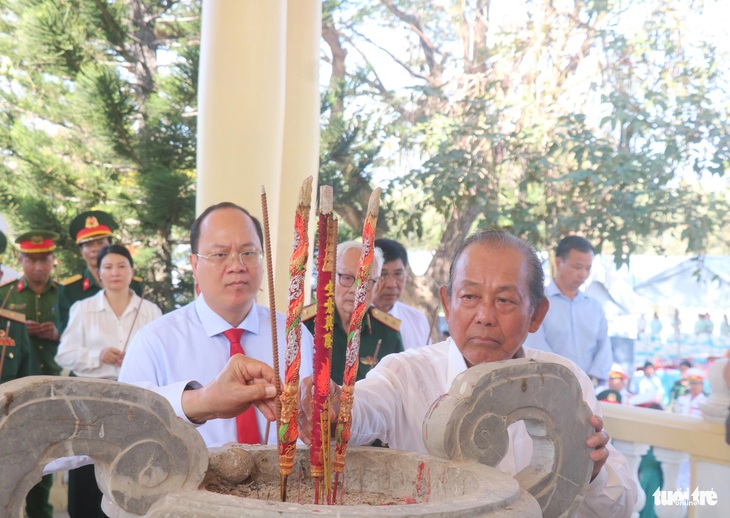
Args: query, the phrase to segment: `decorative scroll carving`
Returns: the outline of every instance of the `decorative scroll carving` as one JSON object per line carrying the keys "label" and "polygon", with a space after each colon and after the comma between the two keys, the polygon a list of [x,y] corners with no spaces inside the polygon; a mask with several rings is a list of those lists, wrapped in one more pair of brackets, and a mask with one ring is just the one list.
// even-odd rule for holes
{"label": "decorative scroll carving", "polygon": [[3,471],[0,480],[0,514],[11,517],[23,517],[25,495],[41,478],[43,468],[50,461],[67,456],[86,455],[94,459],[99,487],[115,505],[131,513],[144,515],[153,503],[168,493],[197,489],[204,476],[208,462],[208,452],[201,437],[192,426],[178,419],[165,399],[153,392],[134,386],[107,380],[38,376],[14,380],[0,386],[0,463]]}
{"label": "decorative scroll carving", "polygon": [[429,452],[435,456],[455,460],[473,460],[496,467],[506,454],[509,440],[507,426],[523,420],[533,442],[533,454],[530,465],[515,476],[521,486],[532,494],[540,503],[544,516],[572,516],[582,501],[585,490],[589,482],[593,464],[585,441],[594,431],[589,422],[592,412],[582,398],[580,384],[571,371],[563,365],[524,359],[483,364],[469,369],[455,379],[449,392],[435,402],[424,422],[424,439]]}

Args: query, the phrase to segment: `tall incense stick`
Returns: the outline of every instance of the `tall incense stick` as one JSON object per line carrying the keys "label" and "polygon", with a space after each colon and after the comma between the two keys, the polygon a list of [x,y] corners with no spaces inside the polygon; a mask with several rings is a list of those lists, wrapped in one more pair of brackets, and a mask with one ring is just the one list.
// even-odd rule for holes
{"label": "tall incense stick", "polygon": [[274,283],[270,236],[270,231],[266,193],[262,185],[261,192],[262,211],[265,243],[265,253],[267,269],[267,275],[268,287],[272,343],[273,365],[275,373],[275,382],[277,390],[276,405],[276,419],[278,428],[281,412],[281,403],[280,399],[281,391],[281,383],[279,369],[278,340],[276,320],[275,289]]}
{"label": "tall incense stick", "polygon": [[324,498],[324,492],[327,487],[328,496],[331,478],[330,461],[329,390],[334,320],[334,272],[336,264],[337,232],[337,222],[333,213],[333,191],[331,186],[321,186],[320,191],[320,199],[318,223],[317,291],[317,311],[315,319],[313,376],[312,441],[310,453],[311,473],[315,480],[315,504]]}
{"label": "tall incense stick", "polygon": [[288,475],[292,474],[298,434],[299,381],[299,372],[301,364],[301,313],[304,305],[305,285],[305,277],[307,268],[309,243],[308,230],[313,178],[309,175],[301,185],[295,217],[293,247],[289,265],[290,277],[286,323],[285,374],[284,388],[280,398],[281,404],[281,413],[278,431],[280,477],[280,496],[282,501],[286,501]]}
{"label": "tall incense stick", "polygon": [[375,231],[379,206],[379,200],[381,189],[377,187],[371,195],[362,235],[362,249],[356,279],[355,298],[353,312],[350,320],[341,398],[341,406],[336,429],[336,443],[333,467],[335,479],[332,499],[336,501],[336,493],[340,474],[344,473],[345,457],[351,429],[351,413],[353,401],[354,389],[359,363],[360,336],[363,317],[368,308],[366,302],[368,285],[370,277],[370,268],[373,260]]}

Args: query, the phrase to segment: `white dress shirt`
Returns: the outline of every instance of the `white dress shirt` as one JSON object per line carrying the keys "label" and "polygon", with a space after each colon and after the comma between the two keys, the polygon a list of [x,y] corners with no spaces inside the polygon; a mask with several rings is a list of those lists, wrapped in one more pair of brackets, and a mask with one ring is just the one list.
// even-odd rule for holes
{"label": "white dress shirt", "polygon": [[[422,435],[422,423],[433,402],[448,391],[454,378],[466,369],[466,364],[454,341],[450,338],[444,342],[384,357],[365,379],[356,383],[354,398],[350,445],[370,444],[374,439],[381,439],[393,448],[421,452],[427,452]],[[612,445],[607,445],[610,453],[608,460],[597,476],[589,485],[583,502],[578,510],[578,516],[609,516],[616,518],[630,515],[636,501],[637,483],[629,468],[627,461]],[[532,441],[520,420],[509,427],[510,445],[505,457],[498,467],[502,471],[513,475],[528,466],[532,453]],[[585,401],[595,415],[601,415],[601,409],[595,397],[590,379],[571,361],[552,353],[525,349],[526,358],[558,363],[568,367],[579,380]]]}
{"label": "white dress shirt", "polygon": [[[165,397],[171,404],[177,416],[188,421],[182,409],[182,392],[189,383],[197,382],[204,386],[212,381],[224,368],[230,357],[230,343],[222,333],[231,328],[230,324],[212,310],[201,295],[193,302],[164,316],[141,331],[136,335],[126,354],[118,381],[136,384],[151,389]],[[241,339],[242,350],[248,356],[273,366],[272,340],[269,308],[254,304],[246,317],[238,327],[245,330]],[[208,447],[214,447],[237,441],[236,419],[213,419],[197,427]],[[312,375],[313,339],[311,333],[302,325],[300,377]],[[286,342],[285,337],[285,316],[277,312],[277,328],[280,376],[284,382]],[[256,409],[257,423],[263,440],[268,420]],[[276,444],[277,438],[275,423],[271,423],[268,444]]]}
{"label": "white dress shirt", "polygon": [[693,398],[691,394],[687,394],[677,397],[677,412],[681,415],[686,415],[698,417],[703,417],[703,414],[701,404],[707,402],[708,398],[702,393]]}
{"label": "white dress shirt", "polygon": [[100,355],[104,348],[113,347],[122,350],[140,329],[162,315],[160,308],[152,302],[142,299],[133,292],[131,299],[120,318],[116,316],[102,290],[93,296],[75,303],[71,307],[68,325],[62,334],[55,359],[58,364],[80,376],[116,380],[121,369],[117,366],[101,362]]}
{"label": "white dress shirt", "polygon": [[396,302],[388,313],[393,316],[401,320],[400,332],[405,350],[418,348],[432,343],[430,335],[430,326],[428,320],[424,314],[420,311],[397,300]]}

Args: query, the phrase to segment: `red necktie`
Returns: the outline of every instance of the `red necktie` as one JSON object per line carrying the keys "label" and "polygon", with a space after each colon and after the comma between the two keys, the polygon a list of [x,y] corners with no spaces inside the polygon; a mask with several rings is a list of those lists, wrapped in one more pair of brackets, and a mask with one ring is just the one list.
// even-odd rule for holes
{"label": "red necktie", "polygon": [[[256,417],[254,407],[252,406],[247,410],[236,417],[237,431],[239,443],[248,444],[261,444],[261,441]],[[241,354],[245,355],[240,342],[244,329],[232,328],[223,333],[230,343],[230,356],[232,357],[236,354]]]}

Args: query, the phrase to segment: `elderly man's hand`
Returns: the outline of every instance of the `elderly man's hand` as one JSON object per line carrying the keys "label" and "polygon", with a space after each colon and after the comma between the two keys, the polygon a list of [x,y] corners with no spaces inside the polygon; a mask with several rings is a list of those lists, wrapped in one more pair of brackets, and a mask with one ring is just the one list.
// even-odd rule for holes
{"label": "elderly man's hand", "polygon": [[591,482],[596,477],[607,460],[609,455],[609,451],[606,447],[610,438],[607,432],[603,431],[603,419],[599,416],[593,415],[590,420],[591,425],[593,426],[596,432],[587,439],[586,444],[589,448],[593,449],[590,454],[593,461],[594,465],[591,477]]}
{"label": "elderly man's hand", "polygon": [[[312,421],[312,409],[313,393],[314,389],[312,375],[301,380],[300,387],[300,408],[298,413],[299,437],[305,444],[311,445]],[[330,404],[329,411],[330,422],[332,427],[336,425],[341,404],[341,387],[334,382],[330,380],[329,385],[329,400]]]}
{"label": "elderly man's hand", "polygon": [[223,371],[212,381],[200,389],[184,391],[182,397],[182,407],[185,414],[192,422],[201,423],[214,418],[232,418],[246,411],[253,403],[270,422],[276,418],[275,409],[276,386],[274,370],[266,364],[252,358],[239,354],[231,357]]}

